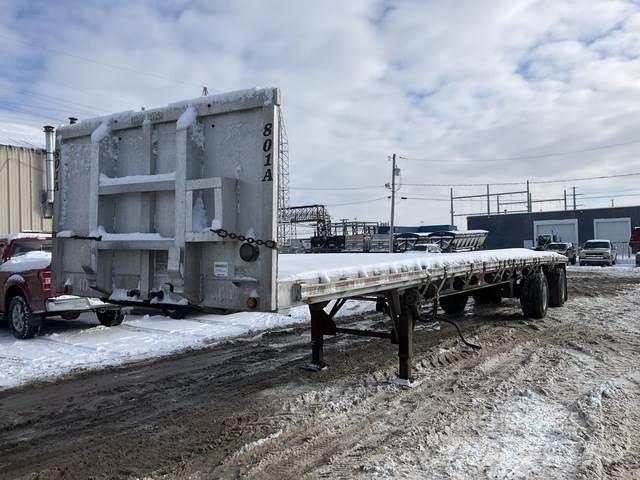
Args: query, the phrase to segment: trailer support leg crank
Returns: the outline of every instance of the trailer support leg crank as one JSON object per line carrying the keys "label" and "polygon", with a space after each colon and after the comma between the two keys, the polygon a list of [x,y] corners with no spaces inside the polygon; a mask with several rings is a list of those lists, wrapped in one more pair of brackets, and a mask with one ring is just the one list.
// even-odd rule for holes
{"label": "trailer support leg crank", "polygon": [[324,368],[326,365],[323,358],[324,334],[336,335],[336,326],[333,317],[345,302],[342,300],[338,300],[333,307],[331,312],[327,313],[324,309],[330,302],[323,302],[309,305],[311,320],[311,335],[312,357],[311,363],[305,365],[305,369],[313,371],[318,371]]}

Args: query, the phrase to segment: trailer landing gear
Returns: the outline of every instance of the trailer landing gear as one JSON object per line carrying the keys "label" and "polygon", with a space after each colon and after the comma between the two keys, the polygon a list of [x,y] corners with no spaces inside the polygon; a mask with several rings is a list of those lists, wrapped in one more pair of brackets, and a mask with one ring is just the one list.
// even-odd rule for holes
{"label": "trailer landing gear", "polygon": [[319,371],[326,368],[323,355],[324,335],[334,335],[341,333],[389,339],[393,343],[398,343],[399,371],[396,383],[403,385],[409,385],[412,381],[411,373],[412,363],[413,332],[418,315],[419,295],[417,289],[406,289],[404,290],[393,290],[386,293],[386,306],[383,310],[388,312],[391,318],[393,330],[389,333],[377,331],[354,329],[337,327],[333,319],[336,314],[345,303],[346,299],[337,300],[329,312],[324,310],[330,302],[322,302],[309,305],[311,320],[311,336],[312,358],[310,363],[306,364],[304,368],[311,371]]}

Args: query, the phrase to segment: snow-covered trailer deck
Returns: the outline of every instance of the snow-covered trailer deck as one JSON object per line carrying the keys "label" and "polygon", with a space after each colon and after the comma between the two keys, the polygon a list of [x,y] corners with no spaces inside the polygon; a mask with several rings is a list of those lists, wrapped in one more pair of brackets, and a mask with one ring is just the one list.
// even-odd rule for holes
{"label": "snow-covered trailer deck", "polygon": [[[312,369],[320,369],[325,366],[323,358],[323,336],[345,333],[386,338],[399,345],[399,379],[409,381],[411,377],[412,334],[415,324],[427,307],[436,316],[439,306],[447,313],[457,314],[463,311],[470,295],[479,303],[499,303],[503,297],[519,297],[526,317],[541,318],[546,314],[547,306],[561,307],[567,297],[566,274],[567,257],[551,252],[538,252],[525,249],[507,249],[444,254],[407,253],[403,254],[347,254],[279,255],[278,298],[280,307],[309,304],[312,327]],[[393,328],[391,332],[381,332],[338,328],[332,318],[349,298],[368,299],[376,302],[376,308],[391,315]],[[333,301],[330,311],[324,309]]]}

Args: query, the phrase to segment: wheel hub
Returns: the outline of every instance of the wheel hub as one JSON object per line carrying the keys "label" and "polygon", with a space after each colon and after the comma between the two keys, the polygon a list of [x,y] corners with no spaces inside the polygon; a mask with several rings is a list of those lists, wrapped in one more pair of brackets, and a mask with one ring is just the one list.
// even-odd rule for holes
{"label": "wheel hub", "polygon": [[23,306],[19,304],[13,306],[11,314],[11,321],[16,331],[23,331],[25,324],[25,314]]}

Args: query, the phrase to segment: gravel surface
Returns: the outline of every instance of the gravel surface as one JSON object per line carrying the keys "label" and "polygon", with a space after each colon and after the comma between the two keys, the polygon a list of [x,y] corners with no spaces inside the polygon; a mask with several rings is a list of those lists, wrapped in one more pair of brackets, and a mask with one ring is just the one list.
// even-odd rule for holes
{"label": "gravel surface", "polygon": [[[528,479],[533,478],[640,479],[640,288],[640,273],[603,270],[569,272],[570,299],[564,308],[550,309],[545,320],[523,320],[516,300],[505,301],[499,308],[469,306],[464,316],[457,317],[466,337],[483,348],[477,352],[465,348],[449,324],[420,323],[414,339],[414,387],[408,388],[393,384],[397,366],[397,349],[383,340],[341,336],[326,341],[325,355],[330,368],[315,374],[300,369],[309,356],[309,329],[305,326],[241,338],[212,348],[130,366],[79,375],[75,378],[25,387],[0,393],[3,415],[0,419],[0,478],[48,479],[101,478],[176,479],[248,478],[266,479],[343,478]],[[342,325],[384,327],[388,321],[378,314],[341,319]]]}

